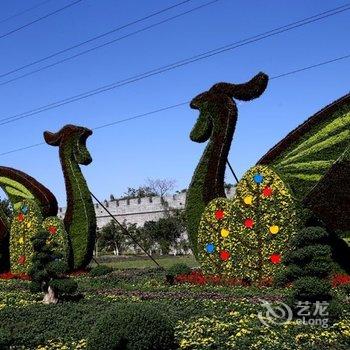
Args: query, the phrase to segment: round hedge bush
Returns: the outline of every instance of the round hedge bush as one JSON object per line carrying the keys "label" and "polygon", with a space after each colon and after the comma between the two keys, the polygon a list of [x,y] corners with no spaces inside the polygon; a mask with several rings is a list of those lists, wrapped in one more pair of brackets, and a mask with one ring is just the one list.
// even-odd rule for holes
{"label": "round hedge bush", "polygon": [[179,263],[172,265],[167,271],[167,275],[171,276],[172,277],[176,277],[177,275],[188,274],[191,272],[191,268],[187,265],[183,263]]}
{"label": "round hedge bush", "polygon": [[149,305],[140,303],[126,305],[122,304],[117,307],[110,310],[98,321],[88,340],[87,350],[109,350],[113,349],[120,350],[171,350],[177,348],[174,335],[174,328],[169,319],[157,309]]}
{"label": "round hedge bush", "polygon": [[106,275],[112,272],[113,270],[113,268],[109,266],[103,265],[98,265],[90,270],[89,275],[90,273],[90,276],[94,277]]}

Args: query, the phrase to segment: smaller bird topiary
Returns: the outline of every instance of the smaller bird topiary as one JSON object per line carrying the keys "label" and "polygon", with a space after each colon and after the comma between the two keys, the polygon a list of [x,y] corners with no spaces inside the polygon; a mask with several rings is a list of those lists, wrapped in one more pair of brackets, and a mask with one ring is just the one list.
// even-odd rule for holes
{"label": "smaller bird topiary", "polygon": [[121,304],[107,312],[97,323],[88,340],[87,350],[108,350],[112,349],[125,350],[168,350],[177,349],[174,333],[174,327],[168,318],[156,308],[146,304],[140,303],[135,303],[131,304]]}
{"label": "smaller bird topiary", "polygon": [[32,242],[33,254],[29,274],[32,280],[30,288],[34,292],[42,291],[45,295],[43,301],[45,303],[57,303],[60,296],[72,294],[77,290],[77,282],[65,275],[68,269],[68,265],[66,257],[59,249],[59,243],[52,240],[49,233],[43,229],[36,234],[31,240]]}

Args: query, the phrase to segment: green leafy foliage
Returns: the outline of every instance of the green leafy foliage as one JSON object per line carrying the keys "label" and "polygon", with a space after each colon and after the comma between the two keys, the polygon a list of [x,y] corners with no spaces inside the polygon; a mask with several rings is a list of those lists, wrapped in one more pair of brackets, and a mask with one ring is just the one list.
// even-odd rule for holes
{"label": "green leafy foliage", "polygon": [[171,266],[171,267],[167,269],[167,275],[174,277],[181,274],[188,274],[191,272],[191,268],[187,265],[183,263],[178,263]]}
{"label": "green leafy foliage", "polygon": [[50,233],[45,230],[41,230],[31,239],[34,252],[32,258],[32,264],[29,273],[32,279],[32,291],[38,291],[39,287],[45,294],[50,286],[53,289],[56,295],[69,294],[74,293],[77,288],[77,283],[72,279],[66,278],[65,275],[68,269],[68,265],[63,254],[58,251],[59,243],[51,240]]}
{"label": "green leafy foliage", "polygon": [[266,89],[268,82],[268,76],[261,72],[247,82],[242,84],[219,83],[214,85],[208,90],[196,96],[191,102],[191,108],[199,110],[200,114],[190,134],[191,141],[202,143],[209,140],[204,152],[196,168],[188,190],[186,202],[186,213],[187,229],[193,252],[197,258],[200,251],[197,246],[198,242],[198,230],[202,214],[209,202],[214,199],[225,196],[224,183],[226,164],[237,121],[237,107],[234,99],[248,101],[259,97]]}
{"label": "green leafy foliage", "polygon": [[86,267],[91,261],[96,238],[96,219],[95,212],[90,192],[79,165],[86,165],[90,164],[92,160],[86,145],[86,141],[93,131],[83,127],[72,125],[65,125],[58,133],[44,132],[45,141],[50,145],[59,147],[60,151],[60,158],[65,181],[67,196],[67,210],[64,220],[65,228],[70,240],[71,247],[69,261],[72,268],[77,269]]}
{"label": "green leafy foliage", "polygon": [[329,318],[339,318],[340,312],[337,300],[333,298],[331,291],[331,286],[329,279],[332,269],[333,262],[331,256],[331,249],[329,245],[329,236],[326,230],[320,227],[308,227],[299,231],[297,235],[293,238],[293,243],[294,249],[287,254],[286,259],[287,267],[284,273],[285,282],[293,282],[293,287],[291,295],[287,300],[292,309],[296,310],[298,303],[310,303],[311,315],[315,313],[316,302],[324,302],[328,303],[327,310]]}
{"label": "green leafy foliage", "polygon": [[102,350],[118,349],[123,350],[169,350],[177,348],[175,341],[173,324],[156,308],[146,305],[137,303],[118,307],[108,311],[104,317],[99,321],[91,333],[88,343],[87,350],[93,350],[97,349]]}
{"label": "green leafy foliage", "polygon": [[112,272],[113,270],[113,268],[109,266],[105,265],[98,265],[94,267],[89,271],[90,276],[94,277],[99,276],[103,276],[108,274]]}
{"label": "green leafy foliage", "polygon": [[290,248],[290,241],[295,233],[299,222],[295,205],[290,193],[278,175],[266,166],[257,166],[249,170],[240,181],[236,189],[236,196],[231,199],[218,198],[210,203],[204,213],[201,221],[198,238],[199,258],[203,269],[206,273],[247,279],[254,281],[273,276],[281,269],[284,257]]}

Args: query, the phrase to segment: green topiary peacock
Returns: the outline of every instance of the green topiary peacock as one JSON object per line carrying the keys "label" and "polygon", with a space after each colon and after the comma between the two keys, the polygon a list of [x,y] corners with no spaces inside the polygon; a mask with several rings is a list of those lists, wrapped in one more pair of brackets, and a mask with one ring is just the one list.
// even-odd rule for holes
{"label": "green topiary peacock", "polygon": [[224,185],[224,177],[227,159],[237,119],[237,108],[234,99],[247,101],[260,96],[267,87],[268,79],[266,74],[260,73],[246,84],[217,83],[210,90],[199,95],[192,100],[191,107],[200,111],[200,115],[190,135],[191,140],[198,142],[209,142],[195,171],[188,191],[186,210],[189,237],[195,254],[206,272],[257,280],[267,277],[272,277],[280,268],[284,255],[289,248],[289,241],[296,233],[300,224],[298,208],[308,207],[331,230],[350,230],[350,187],[346,179],[350,177],[350,95],[345,96],[314,115],[293,131],[273,148],[253,167],[244,175],[237,185],[235,198],[229,199],[225,198]]}
{"label": "green topiary peacock", "polygon": [[60,157],[66,186],[67,198],[67,209],[63,223],[57,216],[58,207],[56,198],[48,189],[33,178],[18,170],[0,166],[0,186],[7,195],[13,205],[13,218],[10,224],[5,215],[0,215],[0,238],[1,258],[0,272],[5,272],[9,270],[16,273],[27,273],[31,267],[33,252],[31,240],[37,233],[43,230],[49,233],[49,241],[60,247],[70,267],[76,269],[84,267],[91,261],[96,231],[96,221],[94,208],[89,190],[80,169],[79,164],[88,165],[91,161],[91,157],[86,147],[86,140],[92,134],[91,130],[79,126],[67,125],[56,133],[45,132],[44,136],[47,143],[54,146],[59,146]]}

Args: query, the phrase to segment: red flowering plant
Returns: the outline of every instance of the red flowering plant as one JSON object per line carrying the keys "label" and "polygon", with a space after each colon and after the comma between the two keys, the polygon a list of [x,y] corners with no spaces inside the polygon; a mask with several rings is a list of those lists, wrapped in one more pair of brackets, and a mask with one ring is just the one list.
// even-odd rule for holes
{"label": "red flowering plant", "polygon": [[24,273],[15,273],[8,272],[0,274],[0,279],[7,280],[15,279],[26,280],[31,280],[31,277],[28,275]]}
{"label": "red flowering plant", "polygon": [[[241,278],[228,277],[220,275],[209,275],[203,274],[203,272],[199,270],[194,270],[187,274],[180,274],[175,277],[175,283],[180,284],[187,283],[197,285],[211,285],[234,286],[248,286],[252,283],[247,279]],[[258,284],[261,286],[272,286],[272,278],[265,278],[260,280]]]}
{"label": "red flowering plant", "polygon": [[332,276],[331,281],[333,287],[337,287],[345,285],[350,285],[350,275],[346,274],[336,274]]}

